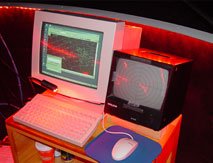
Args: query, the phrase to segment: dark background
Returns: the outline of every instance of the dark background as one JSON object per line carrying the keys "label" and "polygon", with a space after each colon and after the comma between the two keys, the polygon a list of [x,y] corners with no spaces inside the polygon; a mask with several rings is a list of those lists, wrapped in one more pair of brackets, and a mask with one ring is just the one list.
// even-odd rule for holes
{"label": "dark background", "polygon": [[[213,163],[212,151],[213,143],[213,98],[212,94],[213,90],[213,53],[212,44],[204,41],[161,29],[143,25],[139,25],[143,28],[141,47],[187,57],[194,59],[194,63],[190,77],[190,81],[183,108],[183,119],[181,129],[177,155],[176,159],[176,163]],[[41,3],[57,4],[83,7],[113,11],[150,18],[181,25],[207,32],[211,35],[213,30],[212,20],[212,1],[195,1],[191,0],[183,1],[109,1],[78,1],[72,0],[68,1],[44,1]],[[24,101],[26,102],[29,97],[33,97],[32,89],[27,77],[30,76],[33,21],[34,11],[21,9],[9,8],[11,9],[0,8],[0,32],[8,46],[12,54],[21,77],[23,91],[24,93]],[[0,103],[10,103],[20,107],[21,106],[18,89],[16,76],[12,67],[12,63],[2,42],[0,40]],[[0,106],[0,112],[6,117],[17,111],[12,107],[4,106]],[[0,139],[3,139],[6,134],[5,129],[4,120],[0,114]],[[39,3],[39,1],[30,1]],[[41,90],[37,88],[38,91],[43,91]],[[23,2],[29,2],[27,1],[20,1]]]}

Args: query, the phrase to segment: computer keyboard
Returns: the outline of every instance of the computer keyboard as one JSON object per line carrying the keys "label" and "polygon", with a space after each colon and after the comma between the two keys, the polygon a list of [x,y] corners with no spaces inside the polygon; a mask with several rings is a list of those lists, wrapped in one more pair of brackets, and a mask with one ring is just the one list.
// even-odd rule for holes
{"label": "computer keyboard", "polygon": [[14,121],[18,122],[22,124],[55,137],[71,143],[81,147],[83,146],[95,131],[98,124],[102,117],[102,114],[89,111],[89,110],[79,108],[69,103],[50,97],[40,94],[38,94],[19,111],[13,116]]}

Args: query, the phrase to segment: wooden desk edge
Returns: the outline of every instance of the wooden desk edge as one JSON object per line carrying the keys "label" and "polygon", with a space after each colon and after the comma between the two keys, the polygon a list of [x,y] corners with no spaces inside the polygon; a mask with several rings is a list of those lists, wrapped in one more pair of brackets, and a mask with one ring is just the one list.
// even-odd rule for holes
{"label": "wooden desk edge", "polygon": [[[41,142],[53,147],[58,148],[67,152],[71,153],[76,156],[92,162],[98,162],[86,155],[84,148],[88,142],[89,143],[94,137],[94,136],[91,137],[83,147],[80,147],[65,141],[59,139],[46,134],[33,129],[27,127],[18,123],[13,120],[12,116],[8,118],[7,118],[5,122],[6,122],[6,127],[8,131],[9,132],[17,132],[34,140],[37,141]],[[16,155],[13,150],[12,148],[12,151],[15,156]],[[11,142],[13,140],[10,140],[11,144],[13,143]],[[8,138],[11,139],[11,136]],[[7,134],[9,135],[9,133]]]}
{"label": "wooden desk edge", "polygon": [[[86,145],[85,145],[82,147],[77,146],[62,140],[56,138],[46,134],[30,128],[25,126],[18,123],[13,120],[12,116],[5,120],[8,132],[17,132],[32,139],[36,141],[39,141],[53,147],[58,148],[67,152],[71,153],[76,156],[89,161],[92,162],[98,162],[86,155],[84,149]],[[160,140],[152,139],[160,144],[161,144],[162,148],[164,148],[164,146],[169,138],[170,137],[172,136],[175,131],[176,126],[177,127],[180,128],[181,121],[182,117],[182,115],[181,115],[169,124],[167,129],[165,130],[165,134],[162,136]],[[100,134],[103,130],[101,126],[101,121],[96,130],[92,136],[87,142],[86,144],[87,144],[93,139]],[[105,123],[105,126],[108,127],[116,124]],[[14,149],[12,149],[13,155],[16,155]],[[10,139],[13,136],[9,136]]]}

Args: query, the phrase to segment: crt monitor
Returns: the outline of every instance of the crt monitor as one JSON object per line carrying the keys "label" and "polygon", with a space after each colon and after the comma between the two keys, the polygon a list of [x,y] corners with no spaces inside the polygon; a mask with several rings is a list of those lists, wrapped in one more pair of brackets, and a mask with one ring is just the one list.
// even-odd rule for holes
{"label": "crt monitor", "polygon": [[33,36],[32,67],[32,77],[42,80],[46,80],[58,86],[58,93],[68,96],[97,103],[104,103],[106,95],[113,50],[121,48],[123,36],[124,22],[93,17],[89,16],[60,12],[40,11],[36,11],[35,16]]}
{"label": "crt monitor", "polygon": [[191,60],[189,59],[145,49],[139,49],[135,50],[127,50],[115,51],[113,58],[113,61],[109,84],[105,108],[105,112],[130,121],[151,128],[155,130],[159,130],[179,115],[184,101],[184,97],[189,76],[189,72],[191,67]]}

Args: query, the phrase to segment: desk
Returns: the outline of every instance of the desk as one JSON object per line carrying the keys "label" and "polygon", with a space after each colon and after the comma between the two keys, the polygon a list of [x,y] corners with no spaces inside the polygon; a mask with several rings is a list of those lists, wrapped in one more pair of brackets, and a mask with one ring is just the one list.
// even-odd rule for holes
{"label": "desk", "polygon": [[[52,147],[57,148],[75,155],[75,160],[73,161],[78,163],[85,162],[96,162],[95,160],[87,156],[84,151],[84,146],[82,148],[72,144],[53,137],[38,131],[25,126],[15,122],[11,115],[6,121],[6,126],[13,156],[15,163],[37,163],[41,162],[37,151],[34,146],[35,140],[48,145]],[[166,130],[162,136],[158,139],[149,137],[161,144],[162,148],[162,153],[155,159],[154,163],[175,163],[175,158],[177,147],[180,128],[181,121],[183,116],[181,115],[168,125]],[[102,127],[100,122],[95,132],[87,143],[93,139],[103,131]],[[105,128],[113,125],[116,123],[111,121],[109,115],[105,120]],[[55,162],[58,163],[62,162],[60,158],[57,158]]]}

